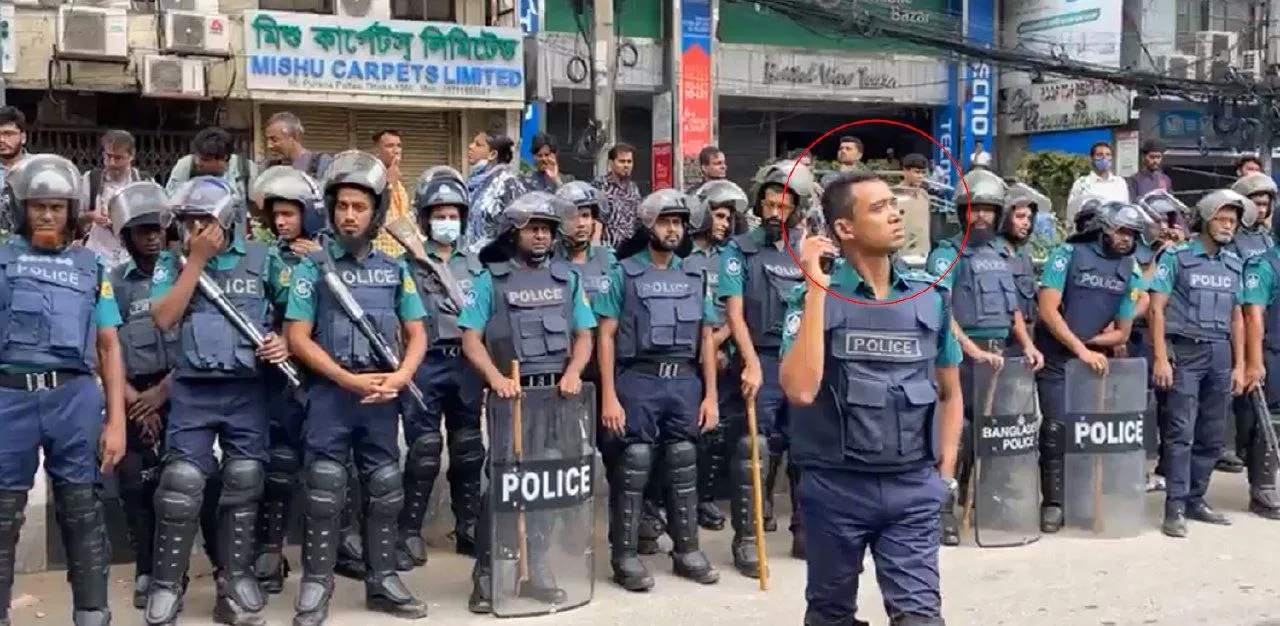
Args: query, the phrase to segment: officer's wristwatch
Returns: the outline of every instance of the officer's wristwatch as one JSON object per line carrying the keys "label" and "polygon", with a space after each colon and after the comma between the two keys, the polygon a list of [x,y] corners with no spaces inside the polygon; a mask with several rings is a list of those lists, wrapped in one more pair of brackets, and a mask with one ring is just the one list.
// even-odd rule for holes
{"label": "officer's wristwatch", "polygon": [[958,481],[953,477],[943,477],[943,481],[947,486],[950,493],[954,495],[958,490]]}

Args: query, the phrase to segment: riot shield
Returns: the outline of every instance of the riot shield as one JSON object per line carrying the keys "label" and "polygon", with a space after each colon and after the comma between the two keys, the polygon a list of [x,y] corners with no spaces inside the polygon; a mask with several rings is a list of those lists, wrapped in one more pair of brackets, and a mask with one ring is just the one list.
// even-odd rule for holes
{"label": "riot shield", "polygon": [[594,546],[595,424],[596,390],[594,384],[584,383],[580,395],[564,399],[556,387],[526,387],[520,400],[502,400],[491,394],[488,399],[490,434],[489,466],[492,556],[492,614],[501,617],[531,616],[563,611],[587,604],[594,595]]}
{"label": "riot shield", "polygon": [[1039,421],[1036,411],[1035,376],[1027,357],[1005,358],[1003,367],[998,370],[981,363],[974,364],[972,388],[974,464],[970,490],[972,494],[975,541],[981,547],[999,547],[1024,545],[1039,540],[1039,486],[1038,443]]}
{"label": "riot shield", "polygon": [[1064,521],[1068,527],[1085,530],[1096,537],[1123,538],[1140,535],[1145,523],[1145,473],[1146,455],[1144,445],[1147,393],[1147,360],[1142,358],[1110,359],[1107,375],[1097,375],[1080,360],[1070,360],[1065,366],[1065,420],[1066,440],[1064,492]]}
{"label": "riot shield", "polygon": [[897,254],[912,267],[923,267],[931,248],[930,230],[931,212],[929,196],[923,188],[894,187],[894,192],[898,199],[898,207],[901,212],[907,235],[907,243]]}

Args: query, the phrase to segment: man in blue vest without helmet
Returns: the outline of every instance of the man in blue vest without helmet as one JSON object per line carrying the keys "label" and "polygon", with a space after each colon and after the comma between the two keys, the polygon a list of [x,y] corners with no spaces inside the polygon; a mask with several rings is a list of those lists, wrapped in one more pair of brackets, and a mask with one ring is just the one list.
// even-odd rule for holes
{"label": "man in blue vest without helmet", "polygon": [[[152,316],[160,331],[180,330],[180,354],[170,392],[171,411],[165,439],[166,457],[156,496],[158,524],[153,580],[144,615],[149,625],[172,625],[181,609],[183,586],[206,480],[219,469],[213,450],[216,437],[223,455],[220,474],[222,489],[219,499],[219,548],[225,576],[219,579],[215,618],[223,623],[261,624],[266,601],[253,569],[255,526],[267,459],[268,408],[266,387],[258,360],[280,364],[289,358],[284,340],[270,330],[270,303],[284,286],[268,273],[271,250],[266,244],[245,241],[242,202],[224,179],[201,175],[184,183],[171,199],[171,215],[177,220],[186,262],[180,264],[177,251],[165,251],[156,264],[151,287]],[[257,350],[197,287],[202,275],[218,283],[228,301],[267,338],[265,344]]]}
{"label": "man in blue vest without helmet", "polygon": [[1223,429],[1231,397],[1244,391],[1244,326],[1240,303],[1242,294],[1242,259],[1229,248],[1239,223],[1253,221],[1254,204],[1231,189],[1212,191],[1197,203],[1190,227],[1196,237],[1165,252],[1158,261],[1157,270],[1149,286],[1151,297],[1148,314],[1153,356],[1153,384],[1167,391],[1167,423],[1162,426],[1162,442],[1167,484],[1162,532],[1171,537],[1186,537],[1188,519],[1225,526],[1229,519],[1209,506],[1204,499],[1221,448]]}
{"label": "man in blue vest without helmet", "polygon": [[[811,236],[802,243],[802,265],[817,284],[797,288],[787,315],[780,383],[797,414],[790,428],[791,460],[802,468],[799,484],[800,507],[809,544],[805,626],[848,626],[855,623],[857,588],[865,551],[871,549],[887,613],[893,626],[943,626],[938,553],[941,533],[938,510],[956,491],[955,469],[964,416],[958,370],[962,357],[950,323],[947,287],[928,274],[901,269],[892,258],[906,243],[906,229],[891,188],[871,172],[847,172],[824,187],[823,212],[832,237]],[[866,302],[893,302],[882,306],[865,306],[828,296],[819,286],[826,286],[838,295]],[[841,255],[830,276],[824,269],[824,255]]]}
{"label": "man in blue vest without helmet", "polygon": [[[125,450],[125,372],[117,330],[122,323],[105,267],[92,251],[69,247],[76,236],[81,197],[81,174],[70,161],[53,154],[29,155],[5,176],[6,194],[13,201],[16,236],[0,245],[0,413],[0,592],[0,624],[8,625],[17,543],[27,501],[43,450],[44,466],[52,481],[56,517],[67,554],[68,578],[72,592],[71,621],[76,626],[105,626],[111,623],[108,598],[109,549],[103,503],[97,489],[100,474],[120,462]],[[103,382],[101,389],[92,375],[99,372]]]}
{"label": "man in blue vest without helmet", "polygon": [[[981,363],[999,369],[1011,335],[1030,362],[1033,370],[1040,370],[1044,358],[1031,339],[1019,303],[1020,298],[1014,270],[1017,262],[1009,246],[997,237],[999,227],[1006,224],[1004,218],[1007,187],[1002,179],[985,169],[976,169],[965,176],[968,195],[957,189],[956,208],[969,228],[967,242],[963,233],[951,239],[942,240],[930,255],[925,265],[936,275],[943,276],[942,281],[953,295],[951,328],[965,355],[965,361],[960,366],[961,386],[966,392],[966,434],[970,428],[974,407],[970,397],[973,391],[973,363]],[[955,502],[949,502],[944,506],[942,540],[945,545],[958,545],[960,540],[958,519],[954,512]],[[961,482],[958,496],[963,500],[968,488],[968,473],[972,458],[971,436],[963,436],[961,442],[958,476]]]}
{"label": "man in blue vest without helmet", "polygon": [[1097,214],[1096,226],[1085,229],[1051,252],[1044,266],[1039,297],[1040,324],[1036,330],[1036,342],[1045,356],[1045,365],[1036,378],[1043,419],[1040,432],[1042,505],[1041,510],[1041,530],[1048,533],[1058,532],[1062,527],[1067,439],[1065,365],[1071,358],[1078,358],[1099,375],[1107,371],[1109,351],[1125,344],[1135,315],[1135,306],[1144,282],[1133,255],[1139,236],[1155,237],[1159,226],[1143,208],[1127,203],[1107,203]]}
{"label": "man in blue vest without helmet", "polygon": [[[445,311],[445,298],[426,265],[407,253],[403,259],[413,272],[424,307],[429,313],[426,322],[428,353],[414,379],[424,394],[425,412],[406,402],[404,419],[405,437],[409,450],[405,465],[405,504],[399,520],[400,544],[397,553],[398,569],[405,571],[427,563],[426,545],[422,532],[433,488],[440,469],[444,439],[441,434],[441,414],[448,435],[450,501],[455,521],[455,552],[475,557],[476,527],[480,509],[481,481],[486,451],[481,428],[481,408],[484,381],[460,353],[462,332],[457,315]],[[444,165],[425,171],[417,183],[413,200],[418,226],[426,236],[425,252],[445,267],[462,292],[468,294],[476,277],[484,270],[475,254],[467,254],[457,245],[466,228],[471,197],[460,173]]]}

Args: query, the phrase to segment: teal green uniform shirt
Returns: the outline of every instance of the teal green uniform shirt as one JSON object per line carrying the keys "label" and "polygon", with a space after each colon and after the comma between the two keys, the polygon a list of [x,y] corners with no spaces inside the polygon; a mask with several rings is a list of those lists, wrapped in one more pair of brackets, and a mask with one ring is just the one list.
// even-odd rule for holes
{"label": "teal green uniform shirt", "polygon": [[[97,329],[116,328],[124,323],[109,278],[109,271],[103,261],[99,258],[98,262],[99,274],[98,280],[99,284],[94,313],[94,321]],[[6,241],[21,253],[42,254],[49,253],[33,249],[25,238],[14,236]],[[40,372],[41,368],[30,368],[15,364],[0,365],[0,372],[20,374]]]}
{"label": "teal green uniform shirt", "polygon": [[[955,277],[962,271],[963,258],[952,267],[952,263],[959,254],[959,250],[951,240],[943,240],[934,249],[927,258],[925,268],[935,276],[943,276],[939,284],[953,291]],[[965,334],[974,339],[1007,339],[1010,333],[1011,328],[975,329],[964,328]],[[997,238],[986,244],[994,246],[999,245],[1003,239]],[[947,272],[949,267],[951,271]]]}
{"label": "teal green uniform shirt", "polygon": [[[850,264],[838,263],[833,268],[830,290],[850,298],[867,301],[876,300],[870,285],[864,282]],[[939,332],[936,365],[940,367],[958,366],[963,359],[961,348],[951,329],[949,310],[944,298],[939,298],[940,319],[945,320]],[[793,343],[797,332],[804,304],[804,295],[808,287],[807,283],[796,287],[789,300],[787,317],[780,353],[784,356]],[[892,300],[913,294],[917,290],[905,280],[909,277],[933,284],[937,277],[920,272],[901,272],[897,265],[891,268],[891,291],[887,299]]]}
{"label": "teal green uniform shirt", "polygon": [[[473,281],[472,297],[459,316],[458,323],[460,328],[482,332],[493,315],[493,280],[490,271],[486,269]],[[596,329],[597,324],[589,299],[581,288],[577,271],[571,271],[568,279],[571,298],[573,302],[571,331]]]}
{"label": "teal green uniform shirt", "polygon": [[1274,300],[1274,290],[1277,278],[1269,257],[1280,254],[1280,249],[1273,248],[1264,254],[1255,256],[1247,261],[1244,270],[1242,304],[1270,307]]}
{"label": "teal green uniform shirt", "polygon": [[[746,273],[747,266],[745,256],[736,240],[731,239],[720,251],[718,282],[716,293],[716,299],[722,300],[732,297],[743,297],[745,292],[747,278]],[[748,232],[745,236],[761,246],[766,245],[763,227],[758,227]]]}
{"label": "teal green uniform shirt", "polygon": [[[150,298],[155,301],[168,294],[179,274],[177,259],[172,251],[164,250],[157,259],[150,288]],[[263,277],[264,293],[270,303],[282,302],[289,285],[287,274],[285,284],[280,282],[281,274],[272,272],[273,264],[272,256],[278,256],[278,251],[271,247],[264,261],[261,276]],[[234,269],[246,252],[246,242],[243,235],[237,234],[230,247],[217,255],[208,262],[209,267],[219,272]]]}
{"label": "teal green uniform shirt", "polygon": [[266,264],[268,269],[266,275],[277,287],[272,300],[273,305],[283,310],[287,307],[290,290],[292,271],[302,261],[301,257],[295,260],[285,258],[286,252],[277,247],[273,247],[272,253],[268,256]]}
{"label": "teal green uniform shirt", "polygon": [[[318,299],[318,289],[314,287],[322,281],[320,269],[315,261],[307,257],[292,269],[291,286],[288,290],[288,303],[285,314],[285,320],[315,322]],[[397,315],[402,322],[421,320],[428,316],[410,271],[404,260],[400,259],[396,261],[400,272],[401,282],[396,298]],[[335,260],[351,254],[332,240],[325,244],[330,257]]]}
{"label": "teal green uniform shirt", "polygon": [[[1067,272],[1070,267],[1074,251],[1074,246],[1081,245],[1092,246],[1096,252],[1101,252],[1100,244],[1096,242],[1090,243],[1064,243],[1053,250],[1046,260],[1041,277],[1041,287],[1054,289],[1060,291],[1065,291]],[[1130,297],[1124,298],[1120,303],[1114,319],[1123,320],[1133,319],[1136,313],[1136,301],[1138,294],[1146,289],[1145,281],[1143,277],[1141,268],[1135,261],[1128,285]]]}
{"label": "teal green uniform shirt", "polygon": [[[1155,272],[1148,286],[1148,290],[1166,295],[1172,293],[1177,273],[1177,253],[1185,249],[1190,249],[1192,253],[1208,258],[1215,259],[1219,257],[1209,255],[1198,238],[1196,238],[1172,248],[1165,254],[1161,255]],[[1243,304],[1244,282],[1242,279],[1236,291],[1235,298],[1236,304]],[[1224,250],[1220,249],[1218,255],[1224,254]]]}
{"label": "teal green uniform shirt", "polygon": [[[613,267],[608,273],[608,280],[607,287],[598,294],[593,303],[595,314],[600,317],[615,319],[619,319],[624,298],[624,286],[625,274],[621,267]],[[719,317],[716,311],[713,300],[708,293],[703,299],[703,323],[713,328],[718,322]],[[653,264],[648,248],[632,256],[638,261],[649,267]],[[682,264],[682,258],[672,255],[670,269],[678,269]]]}

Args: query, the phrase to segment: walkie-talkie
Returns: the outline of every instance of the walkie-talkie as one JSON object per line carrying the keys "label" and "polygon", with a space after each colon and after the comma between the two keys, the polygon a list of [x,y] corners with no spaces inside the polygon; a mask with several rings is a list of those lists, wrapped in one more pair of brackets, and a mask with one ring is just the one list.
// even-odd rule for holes
{"label": "walkie-talkie", "polygon": [[[834,238],[820,208],[812,207],[805,216],[805,223],[808,236],[826,236],[834,242]],[[823,253],[820,263],[820,267],[825,274],[830,274],[835,260],[835,255],[831,253]]]}

